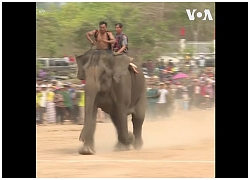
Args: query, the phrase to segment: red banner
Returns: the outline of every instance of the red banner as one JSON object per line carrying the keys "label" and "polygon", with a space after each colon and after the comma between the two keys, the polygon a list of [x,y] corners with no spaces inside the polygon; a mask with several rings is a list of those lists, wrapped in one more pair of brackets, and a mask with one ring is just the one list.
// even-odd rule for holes
{"label": "red banner", "polygon": [[183,26],[180,31],[180,35],[183,36],[185,35],[185,30]]}

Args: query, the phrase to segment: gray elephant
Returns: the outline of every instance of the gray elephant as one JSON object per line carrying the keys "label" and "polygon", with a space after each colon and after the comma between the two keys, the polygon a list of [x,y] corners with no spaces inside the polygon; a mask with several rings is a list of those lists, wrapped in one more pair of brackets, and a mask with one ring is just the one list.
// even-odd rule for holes
{"label": "gray elephant", "polygon": [[[94,135],[96,127],[96,120],[97,108],[101,108],[105,112],[109,114],[114,125],[117,131],[118,141],[115,147],[116,150],[129,150],[130,145],[133,145],[135,149],[141,149],[143,144],[142,135],[142,126],[144,121],[146,104],[146,88],[144,76],[140,68],[139,70],[138,68],[139,74],[135,74],[129,67],[130,60],[127,55],[122,55],[114,56],[112,51],[104,50],[90,50],[82,55],[76,57],[78,69],[77,77],[82,80],[85,79],[85,89],[86,101],[84,125],[80,135],[79,140],[83,142],[83,146],[79,149],[79,154],[86,155],[91,155],[95,154],[94,139]],[[128,131],[127,116],[132,114],[133,134]]]}

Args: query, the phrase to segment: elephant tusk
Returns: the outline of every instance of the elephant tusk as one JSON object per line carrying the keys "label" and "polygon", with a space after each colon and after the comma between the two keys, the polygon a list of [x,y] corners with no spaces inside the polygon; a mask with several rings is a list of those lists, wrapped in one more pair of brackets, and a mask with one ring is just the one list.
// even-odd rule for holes
{"label": "elephant tusk", "polygon": [[130,64],[131,66],[137,68],[137,66],[135,64],[131,63]]}

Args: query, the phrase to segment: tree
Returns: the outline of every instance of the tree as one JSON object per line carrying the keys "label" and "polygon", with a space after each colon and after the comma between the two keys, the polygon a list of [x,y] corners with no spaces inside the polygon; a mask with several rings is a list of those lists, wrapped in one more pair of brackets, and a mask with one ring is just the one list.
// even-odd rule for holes
{"label": "tree", "polygon": [[58,54],[57,53],[57,52],[60,46],[60,26],[56,20],[55,18],[48,16],[37,16],[37,54],[41,56],[47,56],[52,57]]}
{"label": "tree", "polygon": [[[65,54],[70,55],[80,54],[89,49],[90,45],[85,36],[85,33],[94,29],[98,29],[98,22],[104,20],[108,23],[108,29],[114,33],[114,23],[121,22],[124,26],[123,31],[128,36],[129,42],[129,49],[130,55],[142,60],[146,60],[149,58],[156,58],[163,52],[169,52],[173,51],[173,47],[165,45],[168,40],[179,40],[179,29],[182,25],[186,27],[187,36],[186,39],[194,39],[198,40],[202,39],[209,40],[214,31],[214,22],[209,21],[197,22],[190,22],[187,17],[186,11],[185,9],[199,6],[205,8],[209,8],[214,17],[214,3],[134,3],[101,3],[97,2],[93,3],[89,2],[84,3],[76,2],[64,3],[66,4],[54,3],[37,3],[37,9],[42,8],[46,9],[45,13],[41,13],[37,12],[37,55],[50,57],[57,56],[61,56]],[[197,36],[193,35],[197,32]]]}
{"label": "tree", "polygon": [[38,73],[41,68],[42,70],[43,66],[39,61],[36,61],[36,73]]}

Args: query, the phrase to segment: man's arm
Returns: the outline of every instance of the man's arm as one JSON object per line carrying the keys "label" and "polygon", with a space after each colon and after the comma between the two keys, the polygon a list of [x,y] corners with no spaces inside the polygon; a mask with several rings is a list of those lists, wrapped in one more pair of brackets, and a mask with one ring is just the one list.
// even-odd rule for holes
{"label": "man's arm", "polygon": [[152,96],[148,96],[147,98],[155,98],[153,99],[158,98],[160,97],[160,93],[158,93]]}
{"label": "man's arm", "polygon": [[87,40],[92,44],[95,44],[95,41],[94,41],[89,37],[92,36],[95,34],[95,30],[93,30],[88,32],[87,31],[86,36]]}
{"label": "man's arm", "polygon": [[123,38],[122,45],[121,49],[116,52],[118,53],[122,53],[126,48],[128,44],[127,39],[127,37],[123,35],[122,38]]}
{"label": "man's arm", "polygon": [[108,33],[110,40],[104,40],[104,42],[112,44],[114,44],[116,41],[112,33],[110,32],[108,32]]}

